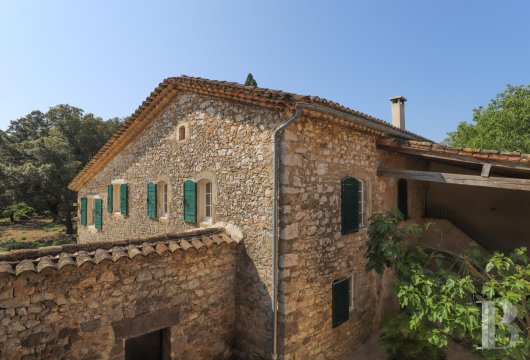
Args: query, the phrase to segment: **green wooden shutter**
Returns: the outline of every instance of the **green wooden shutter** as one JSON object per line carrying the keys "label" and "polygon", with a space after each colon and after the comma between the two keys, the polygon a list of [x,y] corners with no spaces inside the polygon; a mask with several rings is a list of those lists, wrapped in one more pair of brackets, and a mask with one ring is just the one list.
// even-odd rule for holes
{"label": "green wooden shutter", "polygon": [[120,184],[120,212],[123,216],[128,214],[128,185],[126,184]]}
{"label": "green wooden shutter", "polygon": [[408,185],[406,180],[402,179],[401,179],[399,180],[398,181],[398,208],[404,217],[404,219],[408,219]]}
{"label": "green wooden shutter", "polygon": [[197,185],[194,181],[190,180],[185,180],[183,187],[183,208],[184,220],[185,222],[196,223],[197,221],[197,213],[196,215],[197,209],[196,203],[197,191]]}
{"label": "green wooden shutter", "polygon": [[154,220],[157,216],[157,186],[154,182],[149,182],[147,185],[147,213],[149,218]]}
{"label": "green wooden shutter", "polygon": [[108,198],[107,200],[108,212],[111,213],[113,212],[113,186],[114,185],[110,184],[108,186]]}
{"label": "green wooden shutter", "polygon": [[82,197],[81,200],[81,206],[80,217],[81,217],[80,221],[81,225],[87,226],[87,199],[86,197]]}
{"label": "green wooden shutter", "polygon": [[332,327],[334,328],[345,322],[349,319],[349,280],[347,279],[337,281],[333,282],[332,287]]}
{"label": "green wooden shutter", "polygon": [[94,224],[96,229],[101,230],[102,228],[102,224],[103,204],[103,200],[99,198],[96,198],[94,202],[94,208],[95,206],[94,213]]}
{"label": "green wooden shutter", "polygon": [[345,234],[358,231],[359,227],[359,194],[360,184],[357,179],[351,177],[347,177],[342,180],[341,189],[341,232]]}

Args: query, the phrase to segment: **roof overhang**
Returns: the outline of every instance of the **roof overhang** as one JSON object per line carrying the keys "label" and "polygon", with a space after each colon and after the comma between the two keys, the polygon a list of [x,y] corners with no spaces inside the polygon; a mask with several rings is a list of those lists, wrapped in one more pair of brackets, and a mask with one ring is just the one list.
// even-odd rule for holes
{"label": "roof overhang", "polygon": [[121,151],[151,124],[156,117],[172,100],[180,92],[191,92],[270,108],[284,112],[292,112],[297,103],[303,103],[311,107],[311,111],[317,112],[346,121],[354,121],[358,125],[371,129],[380,136],[392,136],[405,139],[423,141],[427,139],[411,132],[397,128],[382,120],[348,108],[328,100],[312,96],[299,95],[281,91],[242,85],[234,83],[182,76],[165,79],[146,99],[140,106],[124,123],[120,128],[78,174],[70,183],[68,187],[72,190],[79,191]]}
{"label": "roof overhang", "polygon": [[477,171],[481,174],[474,175],[467,173],[454,173],[430,171],[421,171],[413,169],[378,167],[378,175],[383,176],[431,182],[488,187],[515,190],[530,191],[530,156],[515,152],[509,153],[471,148],[455,148],[427,142],[408,141],[395,139],[379,139],[376,148],[384,150],[408,155],[430,161],[448,164],[458,167]]}

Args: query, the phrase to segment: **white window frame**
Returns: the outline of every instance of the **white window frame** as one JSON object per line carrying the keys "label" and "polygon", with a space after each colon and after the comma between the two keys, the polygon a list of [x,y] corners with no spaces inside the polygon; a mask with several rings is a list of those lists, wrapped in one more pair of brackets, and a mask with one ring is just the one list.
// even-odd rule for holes
{"label": "white window frame", "polygon": [[349,311],[352,312],[356,310],[355,307],[355,292],[354,288],[355,284],[355,278],[353,273],[352,275],[350,275],[348,279],[349,293]]}
{"label": "white window frame", "polygon": [[213,216],[213,185],[211,181],[209,181],[204,184],[204,222],[211,221],[211,220]]}
{"label": "white window frame", "polygon": [[366,228],[368,224],[368,185],[366,180],[360,178],[356,178],[359,183],[359,208],[358,215],[359,213],[358,228],[361,229]]}
{"label": "white window frame", "polygon": [[162,182],[161,191],[162,189],[161,196],[161,212],[160,216],[163,217],[167,217],[168,215],[168,183],[166,182]]}
{"label": "white window frame", "polygon": [[113,206],[112,209],[112,213],[115,215],[121,216],[121,185],[123,184],[127,184],[127,182],[123,179],[116,179],[111,181],[111,184],[113,188],[113,197],[112,202]]}

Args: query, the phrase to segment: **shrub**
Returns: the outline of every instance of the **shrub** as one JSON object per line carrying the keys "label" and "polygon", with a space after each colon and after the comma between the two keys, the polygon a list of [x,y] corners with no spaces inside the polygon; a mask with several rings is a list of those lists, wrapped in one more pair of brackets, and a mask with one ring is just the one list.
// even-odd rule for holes
{"label": "shrub", "polygon": [[23,219],[27,219],[34,214],[34,209],[25,203],[24,202],[20,202],[12,205],[8,207],[8,208],[4,210],[3,215],[4,217],[8,217],[13,221],[19,221]]}
{"label": "shrub", "polygon": [[45,240],[39,240],[31,242],[19,241],[14,240],[16,239],[4,240],[0,240],[0,252],[4,252],[12,250],[21,249],[35,249],[50,246],[55,246],[67,244],[72,244],[76,241],[72,238],[63,238],[65,239]]}

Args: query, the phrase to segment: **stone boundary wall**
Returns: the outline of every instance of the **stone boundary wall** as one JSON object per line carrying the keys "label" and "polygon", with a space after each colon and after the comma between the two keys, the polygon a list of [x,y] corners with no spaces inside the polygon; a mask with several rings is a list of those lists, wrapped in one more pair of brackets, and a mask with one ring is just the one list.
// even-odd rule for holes
{"label": "stone boundary wall", "polygon": [[[235,335],[235,270],[237,242],[204,242],[200,236],[177,242],[186,245],[170,250],[170,244],[166,245],[168,249],[160,254],[155,250],[146,255],[141,251],[132,258],[124,256],[114,262],[110,259],[96,263],[95,257],[79,266],[66,266],[58,270],[45,269],[39,272],[23,271],[17,275],[4,271],[0,271],[0,359],[125,359],[125,340],[162,329],[167,336],[169,353],[166,358],[191,359],[230,358]],[[3,262],[3,270],[9,265],[27,263],[37,260],[19,259],[11,263]],[[150,244],[153,249],[162,249],[162,242]]]}

